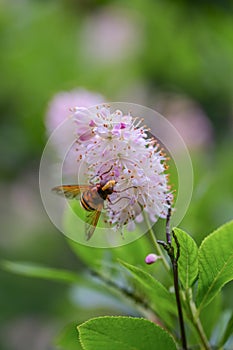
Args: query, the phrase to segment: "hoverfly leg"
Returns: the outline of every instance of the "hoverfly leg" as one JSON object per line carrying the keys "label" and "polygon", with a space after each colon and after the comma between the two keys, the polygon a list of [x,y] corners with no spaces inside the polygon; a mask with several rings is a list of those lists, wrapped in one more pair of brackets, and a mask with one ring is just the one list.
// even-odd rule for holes
{"label": "hoverfly leg", "polygon": [[107,198],[108,201],[113,205],[117,204],[119,202],[123,199],[128,199],[130,202],[131,198],[125,196],[123,197],[122,197],[118,199],[114,202],[111,201],[110,198]]}
{"label": "hoverfly leg", "polygon": [[114,189],[113,193],[121,193],[129,189],[133,189],[132,188],[136,189],[138,187],[136,186],[131,186],[122,190],[117,191],[115,190]]}
{"label": "hoverfly leg", "polygon": [[89,183],[93,185],[94,185],[94,184],[93,180],[97,177],[98,177],[102,180],[103,179],[103,175],[107,174],[108,173],[112,170],[113,166],[114,165],[112,165],[109,170],[101,174],[98,172],[96,173],[98,174],[96,174],[90,178]]}
{"label": "hoverfly leg", "polygon": [[123,230],[122,226],[119,230],[120,232],[120,234],[123,240],[125,239],[123,231]]}
{"label": "hoverfly leg", "polygon": [[99,176],[102,181],[103,175],[107,174],[112,170],[113,166],[113,164],[108,171],[106,171],[100,175]]}

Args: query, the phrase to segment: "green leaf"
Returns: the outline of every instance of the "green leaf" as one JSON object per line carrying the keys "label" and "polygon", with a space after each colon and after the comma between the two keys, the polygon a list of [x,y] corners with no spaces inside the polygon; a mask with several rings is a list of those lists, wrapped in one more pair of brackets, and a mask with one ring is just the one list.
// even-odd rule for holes
{"label": "green leaf", "polygon": [[143,318],[123,317],[113,317],[101,317],[92,319],[84,323],[78,327],[80,338],[80,342],[85,350],[140,350],[156,349],[171,350],[177,350],[174,340],[166,331],[153,323]]}
{"label": "green leaf", "polygon": [[174,295],[170,294],[164,286],[157,280],[148,273],[143,270],[142,269],[122,261],[119,262],[132,274],[134,278],[133,282],[136,284],[136,292],[139,292],[140,294],[150,306],[162,320],[166,321],[169,326],[173,326],[173,321],[171,317],[172,314],[176,313],[176,305]]}
{"label": "green leaf", "polygon": [[79,277],[78,274],[74,273],[70,271],[51,268],[43,266],[33,263],[24,262],[20,262],[2,261],[1,266],[4,270],[29,277],[40,278],[56,281],[70,283],[78,283],[83,279]]}
{"label": "green leaf", "polygon": [[197,297],[197,304],[199,307],[199,311],[211,301],[226,283],[233,279],[233,221],[232,221],[220,227],[206,238],[205,238],[200,247],[198,260],[199,266],[199,279]]}
{"label": "green leaf", "polygon": [[183,286],[186,290],[191,287],[195,280],[196,280],[198,273],[198,248],[194,240],[187,233],[182,230],[178,228],[174,228],[174,232],[178,239],[180,246],[180,256],[178,261],[179,271],[179,278]]}
{"label": "green leaf", "polygon": [[57,345],[59,349],[70,350],[82,350],[82,348],[80,344],[78,331],[77,326],[77,322],[72,322],[65,327],[57,337],[55,341],[55,345]]}
{"label": "green leaf", "polygon": [[79,274],[68,270],[51,268],[39,265],[34,263],[24,262],[18,262],[2,261],[0,263],[0,267],[5,270],[13,273],[27,277],[36,278],[40,278],[63,283],[74,284],[78,284],[78,286],[84,286],[87,288],[97,290],[102,293],[106,295],[107,290],[105,286],[96,282],[93,278],[90,278],[90,275],[86,275],[79,272]]}
{"label": "green leaf", "polygon": [[206,307],[204,312],[201,313],[200,318],[201,323],[206,335],[208,339],[210,339],[217,324],[218,325],[219,324],[219,320],[221,313],[223,309],[222,300],[222,295],[218,294]]}

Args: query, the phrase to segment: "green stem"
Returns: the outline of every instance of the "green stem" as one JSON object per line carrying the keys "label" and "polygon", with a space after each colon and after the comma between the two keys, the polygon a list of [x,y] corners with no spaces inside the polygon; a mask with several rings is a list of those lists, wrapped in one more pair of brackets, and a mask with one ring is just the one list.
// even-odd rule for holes
{"label": "green stem", "polygon": [[190,289],[185,291],[185,296],[187,303],[187,304],[191,318],[192,325],[193,325],[203,346],[203,349],[207,350],[211,350],[211,348],[206,335],[203,328],[200,320],[198,314],[195,303],[194,302],[192,299],[192,290]]}
{"label": "green stem", "polygon": [[162,250],[155,237],[153,230],[151,229],[151,225],[148,219],[148,217],[146,213],[142,213],[144,214],[144,218],[147,225],[148,231],[149,236],[155,248],[156,252],[156,254],[160,256],[164,266],[168,272],[169,270],[170,272],[170,267],[164,254]]}
{"label": "green stem", "polygon": [[193,323],[199,336],[200,340],[201,340],[205,350],[211,350],[211,348],[205,333],[201,323],[200,318],[195,316],[197,313],[196,306],[194,302],[192,301],[190,301],[190,305],[192,313],[193,319]]}

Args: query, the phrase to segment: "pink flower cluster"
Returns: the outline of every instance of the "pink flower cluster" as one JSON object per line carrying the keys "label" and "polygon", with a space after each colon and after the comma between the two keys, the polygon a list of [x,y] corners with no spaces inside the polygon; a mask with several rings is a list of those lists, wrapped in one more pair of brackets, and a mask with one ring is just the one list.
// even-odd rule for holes
{"label": "pink flower cluster", "polygon": [[77,140],[76,146],[77,158],[81,168],[85,168],[86,172],[85,176],[89,181],[93,179],[97,181],[101,178],[107,181],[112,180],[116,181],[114,188],[114,193],[109,196],[109,201],[106,201],[106,221],[118,229],[128,223],[128,229],[134,229],[134,221],[139,222],[143,220],[143,209],[154,223],[159,217],[166,218],[168,206],[167,201],[172,199],[172,197],[165,172],[166,168],[165,162],[167,157],[160,151],[154,139],[148,137],[146,128],[141,125],[141,120],[135,118],[129,114],[125,115],[119,110],[112,112],[108,106],[102,105],[93,110],[82,108],[74,108],[72,117],[75,125],[75,133]]}

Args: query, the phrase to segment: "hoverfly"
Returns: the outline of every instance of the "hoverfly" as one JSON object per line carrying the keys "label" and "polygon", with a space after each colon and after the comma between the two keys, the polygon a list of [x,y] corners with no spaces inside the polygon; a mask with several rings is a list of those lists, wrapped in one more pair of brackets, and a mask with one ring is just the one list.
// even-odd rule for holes
{"label": "hoverfly", "polygon": [[86,239],[89,240],[92,236],[94,232],[100,216],[102,210],[104,206],[104,201],[108,199],[109,195],[111,195],[114,191],[114,186],[117,182],[114,180],[107,180],[109,181],[103,180],[100,176],[100,182],[96,184],[86,185],[64,185],[58,186],[53,188],[52,191],[58,194],[63,195],[68,199],[72,199],[77,198],[81,193],[80,199],[80,203],[83,208],[88,212],[86,219],[86,224],[85,229]]}

